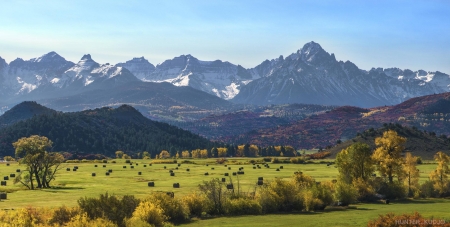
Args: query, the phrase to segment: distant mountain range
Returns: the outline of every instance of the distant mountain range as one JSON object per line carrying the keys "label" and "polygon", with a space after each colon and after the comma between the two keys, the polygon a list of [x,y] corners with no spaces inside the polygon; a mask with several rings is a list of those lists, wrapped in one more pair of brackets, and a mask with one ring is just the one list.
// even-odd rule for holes
{"label": "distant mountain range", "polygon": [[[247,69],[223,60],[203,61],[189,55],[182,55],[155,66],[142,57],[113,65],[96,63],[89,54],[84,55],[77,63],[70,62],[54,52],[29,60],[17,59],[9,63],[0,57],[0,102],[2,106],[16,104],[26,100],[44,101],[58,110],[70,109],[70,103],[65,103],[61,100],[67,99],[79,103],[76,110],[117,104],[117,98],[111,100],[105,95],[96,98],[95,105],[91,102],[82,103],[83,99],[75,100],[77,96],[90,97],[94,92],[114,95],[115,91],[120,91],[127,86],[132,90],[140,89],[140,94],[151,93],[150,88],[157,85],[147,85],[153,82],[159,83],[166,82],[176,86],[174,87],[161,84],[161,87],[170,88],[172,92],[178,87],[191,87],[202,92],[195,97],[195,102],[200,103],[204,99],[212,100],[211,95],[234,103],[256,105],[296,103],[327,105],[349,105],[363,107],[371,107],[397,104],[410,98],[432,94],[437,94],[449,91],[450,80],[449,75],[439,72],[415,71],[392,68],[387,69],[375,68],[368,71],[362,70],[350,61],[337,61],[334,54],[329,54],[318,43],[310,42],[294,53],[286,57],[282,56],[265,61],[253,68]],[[148,103],[149,95],[145,96],[147,101],[141,99],[142,95],[127,98],[129,104]],[[187,93],[182,95],[185,99],[194,99]],[[215,107],[224,103],[216,99]],[[157,96],[165,92],[161,88],[161,93],[153,94]],[[185,89],[178,92],[190,91]]]}

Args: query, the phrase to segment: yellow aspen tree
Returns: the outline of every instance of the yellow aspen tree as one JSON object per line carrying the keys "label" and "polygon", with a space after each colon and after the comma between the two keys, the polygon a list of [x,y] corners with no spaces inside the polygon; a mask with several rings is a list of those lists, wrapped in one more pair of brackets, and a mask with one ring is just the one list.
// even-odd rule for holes
{"label": "yellow aspen tree", "polygon": [[430,173],[430,178],[434,183],[434,189],[440,193],[441,195],[445,193],[449,192],[450,188],[448,177],[450,157],[446,154],[441,151],[436,153],[434,157],[438,164],[437,169]]}
{"label": "yellow aspen tree", "polygon": [[418,189],[419,185],[419,177],[420,175],[418,170],[416,166],[417,164],[417,157],[412,155],[410,152],[406,152],[405,160],[403,168],[406,174],[405,181],[404,181],[406,186],[407,184],[408,188],[408,195],[411,196],[413,195],[413,190],[411,189]]}
{"label": "yellow aspen tree", "polygon": [[377,137],[375,140],[375,144],[377,147],[372,156],[373,159],[376,163],[377,169],[381,174],[383,176],[387,177],[389,183],[393,183],[394,176],[399,179],[403,179],[404,175],[403,163],[403,159],[401,155],[402,151],[404,151],[404,145],[406,142],[406,138],[399,136],[394,130],[390,130],[383,133],[382,137]]}

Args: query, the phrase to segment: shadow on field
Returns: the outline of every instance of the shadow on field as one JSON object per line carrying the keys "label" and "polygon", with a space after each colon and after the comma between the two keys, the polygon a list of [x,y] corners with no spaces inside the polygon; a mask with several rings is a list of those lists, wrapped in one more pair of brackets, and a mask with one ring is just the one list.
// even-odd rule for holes
{"label": "shadow on field", "polygon": [[80,187],[73,187],[59,186],[55,186],[48,189],[42,190],[46,192],[59,193],[68,193],[64,191],[67,190],[81,190],[86,188]]}
{"label": "shadow on field", "polygon": [[411,200],[413,199],[410,199],[406,200],[402,200],[392,201],[393,203],[402,204],[432,204],[439,203],[443,203],[445,202],[440,199],[419,199]]}

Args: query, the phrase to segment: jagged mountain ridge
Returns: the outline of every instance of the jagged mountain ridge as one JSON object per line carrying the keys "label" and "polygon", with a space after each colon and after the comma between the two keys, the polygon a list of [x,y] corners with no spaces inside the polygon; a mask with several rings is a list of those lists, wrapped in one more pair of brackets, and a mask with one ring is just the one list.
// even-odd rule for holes
{"label": "jagged mountain ridge", "polygon": [[201,61],[190,55],[182,55],[169,60],[167,60],[156,66],[156,68],[148,73],[148,75],[141,80],[153,82],[169,82],[177,86],[189,86],[227,100],[233,98],[239,91],[240,87],[256,78],[241,66],[219,60],[211,61]]}
{"label": "jagged mountain ridge", "polygon": [[26,61],[19,58],[8,64],[0,57],[0,94],[4,103],[17,103],[24,100],[38,100],[44,98],[73,95],[96,89],[108,89],[138,80],[158,82],[168,82],[176,86],[188,86],[236,103],[264,105],[269,104],[299,103],[329,105],[349,105],[368,107],[397,104],[409,98],[449,91],[450,80],[449,75],[439,72],[414,71],[408,70],[374,68],[368,71],[362,70],[350,61],[337,61],[334,54],[328,54],[318,43],[310,42],[294,53],[286,57],[281,56],[271,60],[266,60],[254,68],[247,69],[226,61],[202,61],[190,55],[182,55],[166,61],[155,66],[142,57],[114,65],[97,63],[87,54],[76,64],[66,60],[54,52]]}
{"label": "jagged mountain ridge", "polygon": [[449,91],[450,76],[440,72],[430,73],[420,70],[416,72],[394,68],[385,69],[379,68],[374,68],[369,71],[362,70],[350,61],[337,61],[334,55],[327,52],[317,43],[311,42],[296,52],[285,58],[280,57],[271,61],[266,61],[252,70],[255,73],[260,74],[260,78],[253,81],[242,87],[238,95],[233,98],[232,102],[263,105],[272,104],[295,103],[303,103],[329,105],[351,105],[363,107],[371,107],[385,105],[394,105],[413,97],[445,92]]}

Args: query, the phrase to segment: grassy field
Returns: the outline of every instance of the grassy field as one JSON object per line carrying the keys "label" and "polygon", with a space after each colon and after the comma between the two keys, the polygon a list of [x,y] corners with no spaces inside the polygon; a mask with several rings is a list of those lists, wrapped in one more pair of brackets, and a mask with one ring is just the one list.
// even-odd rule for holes
{"label": "grassy field", "polygon": [[450,223],[450,213],[447,211],[450,206],[450,200],[446,199],[428,199],[426,200],[409,200],[394,202],[388,205],[384,204],[359,204],[352,206],[348,209],[342,209],[336,208],[322,212],[303,213],[293,214],[274,214],[258,216],[250,216],[224,217],[193,221],[192,223],[181,225],[184,227],[203,227],[216,226],[229,227],[266,226],[276,227],[287,226],[309,226],[313,227],[324,226],[366,226],[368,221],[377,218],[379,214],[384,214],[391,212],[399,214],[406,213],[411,213],[415,211],[419,212],[428,219],[439,220],[444,219],[446,223]]}
{"label": "grassy field", "polygon": [[[236,186],[239,179],[240,190],[244,192],[254,191],[258,177],[262,177],[266,180],[270,180],[276,177],[281,178],[291,177],[295,171],[301,171],[315,177],[317,181],[330,180],[336,178],[337,168],[323,164],[270,164],[270,168],[265,168],[262,164],[260,169],[253,169],[253,165],[244,163],[249,161],[249,159],[230,158],[226,167],[215,163],[215,159],[207,159],[191,160],[196,164],[183,164],[179,167],[175,164],[154,164],[149,167],[150,160],[132,160],[134,169],[123,160],[116,160],[117,163],[107,163],[105,168],[103,163],[64,163],[52,184],[53,188],[38,190],[27,190],[19,184],[14,185],[11,177],[7,182],[7,186],[0,186],[0,191],[8,191],[8,200],[0,201],[0,209],[18,208],[30,205],[37,207],[54,207],[63,205],[74,206],[80,197],[96,197],[100,194],[106,192],[117,195],[134,195],[139,198],[143,198],[153,191],[173,191],[177,195],[183,195],[198,189],[198,185],[206,180],[225,177],[228,182],[230,178],[223,175],[228,172]],[[13,162],[8,166],[4,163],[0,163],[0,179],[13,173],[18,169],[25,169],[25,167]],[[244,167],[244,174],[233,176],[232,172],[237,172],[240,167]],[[148,181],[155,181],[155,187],[148,187]],[[109,177],[104,174],[109,168],[113,170]],[[180,188],[173,188],[173,183],[180,183]],[[173,170],[176,176],[170,176],[169,170]],[[72,171],[74,166],[80,167],[76,172]],[[285,168],[276,171],[281,165]],[[96,173],[95,178],[90,175]],[[65,171],[69,167],[71,171]],[[139,171],[143,175],[138,175]],[[207,171],[209,175],[205,175]]]}
{"label": "grassy field", "polygon": [[[198,185],[206,180],[224,177],[224,173],[229,173],[235,185],[239,180],[240,190],[244,192],[254,191],[258,177],[264,177],[265,181],[277,178],[287,178],[292,176],[295,171],[301,171],[313,177],[318,181],[322,181],[336,179],[338,172],[334,165],[320,164],[269,164],[271,168],[265,168],[262,164],[260,169],[253,169],[253,165],[247,162],[251,159],[229,158],[226,168],[223,164],[215,164],[216,159],[194,159],[192,164],[164,164],[154,164],[149,167],[150,160],[132,160],[134,168],[123,160],[116,160],[117,163],[87,163],[64,163],[56,178],[52,183],[53,189],[27,190],[19,184],[14,185],[12,179],[7,180],[7,186],[0,186],[0,191],[9,191],[7,200],[0,201],[0,209],[15,209],[27,206],[40,207],[75,206],[79,197],[95,197],[106,192],[117,195],[134,195],[139,198],[144,198],[153,191],[170,191],[175,192],[175,196],[181,196],[190,192],[198,190]],[[450,215],[447,211],[450,206],[450,201],[443,199],[435,199],[431,200],[418,200],[402,202],[395,202],[389,205],[379,204],[358,204],[352,209],[334,211],[318,212],[307,214],[284,214],[272,215],[217,218],[192,222],[185,226],[286,226],[302,224],[302,226],[320,226],[324,225],[339,226],[359,226],[374,218],[379,214],[390,212],[400,213],[418,211],[428,217],[433,216],[450,219]],[[24,170],[26,167],[13,162],[8,166],[4,163],[0,163],[0,179],[13,173],[18,169]],[[421,182],[427,180],[430,172],[437,167],[435,163],[418,165],[421,175]],[[240,167],[243,167],[244,175],[233,176],[232,172],[237,172]],[[155,181],[155,187],[148,187],[148,181]],[[172,188],[173,183],[180,183],[180,188]],[[113,170],[109,177],[104,175],[109,169]],[[170,176],[169,170],[173,170],[176,176]],[[73,171],[73,166],[78,166],[78,171]],[[95,178],[90,174],[96,173]],[[70,167],[70,171],[65,170]],[[205,175],[206,171],[210,175]]]}

